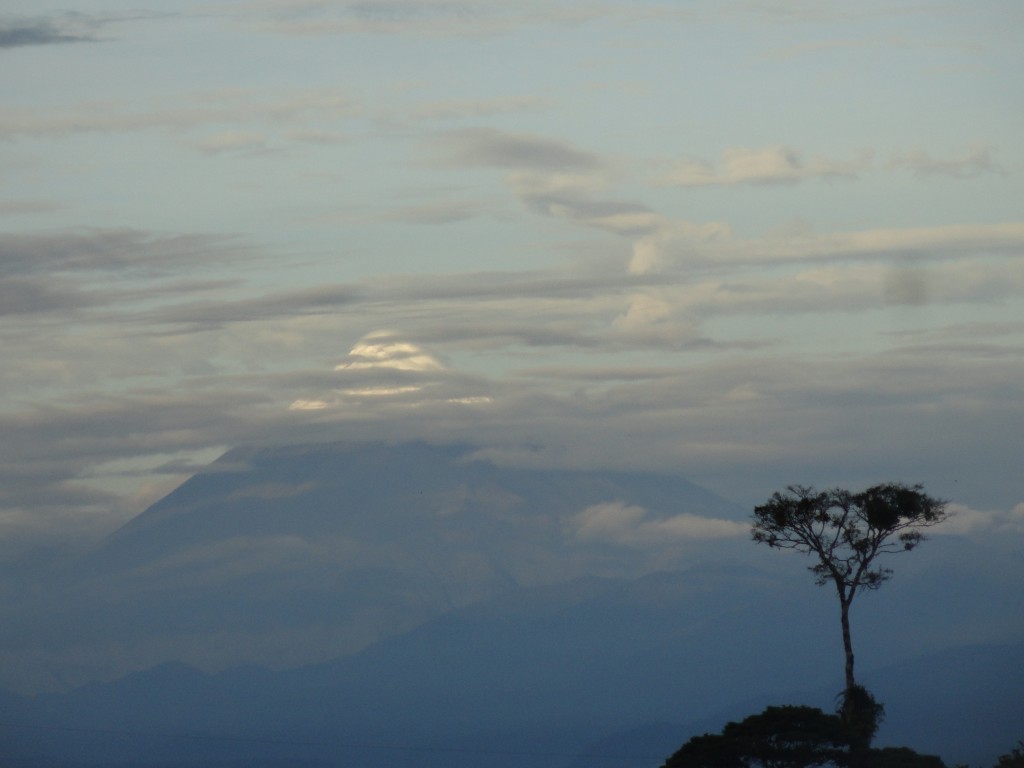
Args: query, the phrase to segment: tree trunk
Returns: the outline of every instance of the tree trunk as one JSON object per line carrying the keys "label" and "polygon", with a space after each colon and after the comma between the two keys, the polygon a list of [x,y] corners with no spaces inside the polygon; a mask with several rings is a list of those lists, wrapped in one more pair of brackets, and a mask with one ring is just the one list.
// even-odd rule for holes
{"label": "tree trunk", "polygon": [[841,621],[845,660],[845,685],[841,715],[850,730],[850,743],[849,768],[868,768],[870,743],[874,730],[869,733],[861,733],[864,725],[861,721],[865,714],[858,706],[858,698],[854,689],[857,685],[854,676],[854,657],[849,617],[850,595],[840,588]]}
{"label": "tree trunk", "polygon": [[850,628],[849,615],[850,602],[842,593],[840,596],[841,610],[841,618],[842,632],[845,656],[845,682],[846,690],[850,690],[856,685],[854,675],[854,656],[852,646],[852,641]]}

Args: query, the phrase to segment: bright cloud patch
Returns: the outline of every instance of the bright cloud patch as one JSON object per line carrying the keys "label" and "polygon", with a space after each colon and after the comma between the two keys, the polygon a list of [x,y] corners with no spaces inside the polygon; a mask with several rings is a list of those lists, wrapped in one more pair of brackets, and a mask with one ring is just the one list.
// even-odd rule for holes
{"label": "bright cloud patch", "polygon": [[[353,385],[340,387],[318,397],[297,399],[290,404],[289,411],[315,411],[339,407],[348,399],[381,398],[412,395],[423,390],[427,383],[422,380],[424,374],[445,372],[445,365],[415,344],[401,340],[394,334],[388,331],[377,331],[366,335],[353,346],[345,361],[334,367],[335,372],[352,374],[348,377]],[[416,378],[416,382],[396,381],[396,377],[407,378],[411,376]]]}
{"label": "bright cloud patch", "polygon": [[493,398],[472,392],[460,395],[444,393],[444,384],[451,381],[451,371],[438,359],[417,345],[401,339],[391,331],[375,331],[361,338],[352,348],[344,361],[333,368],[338,378],[338,385],[329,392],[317,396],[296,399],[288,406],[291,411],[318,411],[342,407],[358,401],[364,405],[370,401],[400,404],[404,406],[420,406],[429,403],[474,406],[490,404]]}
{"label": "bright cloud patch", "polygon": [[763,148],[730,148],[722,153],[721,167],[716,169],[712,164],[699,160],[685,160],[663,179],[665,184],[683,186],[710,186],[755,183],[794,183],[814,178],[852,177],[867,167],[871,156],[865,155],[853,161],[838,161],[822,157],[813,157],[805,160],[801,154],[792,148],[781,145]]}
{"label": "bright cloud patch", "polygon": [[687,540],[723,538],[748,534],[748,526],[734,521],[703,517],[686,513],[663,519],[651,519],[645,508],[635,505],[629,505],[620,500],[589,506],[571,519],[571,532],[578,540],[612,543],[638,547],[650,547]]}
{"label": "bright cloud patch", "polygon": [[935,533],[951,535],[964,535],[992,531],[1004,534],[1013,533],[1024,534],[1024,501],[1010,510],[985,511],[973,509],[961,504],[950,503],[947,507],[949,515],[945,521],[934,528]]}
{"label": "bright cloud patch", "polygon": [[336,371],[349,370],[386,369],[423,372],[443,370],[444,366],[436,359],[414,344],[397,340],[392,333],[385,331],[377,331],[364,336],[350,351],[347,361],[335,367]]}
{"label": "bright cloud patch", "polygon": [[289,410],[311,411],[322,410],[329,407],[329,403],[323,400],[297,399],[289,405]]}

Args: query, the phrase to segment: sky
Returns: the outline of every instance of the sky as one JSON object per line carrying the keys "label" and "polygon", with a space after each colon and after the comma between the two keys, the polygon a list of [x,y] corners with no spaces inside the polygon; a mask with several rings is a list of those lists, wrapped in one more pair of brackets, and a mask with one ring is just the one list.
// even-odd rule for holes
{"label": "sky", "polygon": [[98,540],[232,446],[342,440],[469,441],[494,461],[535,466],[644,469],[677,473],[747,506],[792,483],[858,488],[884,481],[920,482],[961,511],[959,526],[1024,530],[1024,89],[1023,6],[1015,0],[879,1],[418,0],[77,1],[5,0],[0,24],[0,562],[21,563]]}

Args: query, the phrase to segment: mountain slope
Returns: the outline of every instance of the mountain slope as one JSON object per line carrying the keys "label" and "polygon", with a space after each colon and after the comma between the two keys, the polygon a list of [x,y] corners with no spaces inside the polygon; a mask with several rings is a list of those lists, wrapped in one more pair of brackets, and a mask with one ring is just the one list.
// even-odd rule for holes
{"label": "mountain slope", "polygon": [[[234,450],[138,516],[25,601],[14,593],[3,607],[13,629],[0,653],[9,658],[7,683],[29,688],[105,677],[175,659],[215,670],[244,662],[286,667],[350,653],[453,609],[484,600],[521,585],[558,583],[585,575],[634,576],[711,554],[715,546],[738,546],[741,536],[717,545],[698,529],[696,538],[660,535],[653,542],[627,539],[672,519],[734,526],[725,533],[743,534],[742,510],[679,477],[643,474],[558,471],[506,468],[474,459],[470,447],[411,444],[334,444]],[[602,527],[583,529],[580,515],[594,508]],[[32,673],[57,677],[32,680]]]}

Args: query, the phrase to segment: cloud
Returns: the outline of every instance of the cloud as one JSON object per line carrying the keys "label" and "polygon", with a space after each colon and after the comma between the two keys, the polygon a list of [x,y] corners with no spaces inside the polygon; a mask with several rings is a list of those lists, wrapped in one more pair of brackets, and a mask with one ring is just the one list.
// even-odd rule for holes
{"label": "cloud", "polygon": [[548,105],[547,101],[535,96],[523,96],[521,97],[503,97],[486,99],[441,100],[420,103],[410,108],[409,115],[416,120],[434,120],[477,119],[524,111],[535,111]]}
{"label": "cloud", "polygon": [[644,205],[618,201],[595,199],[595,195],[605,188],[607,182],[604,173],[556,173],[540,171],[517,171],[509,175],[507,182],[512,192],[531,210],[542,215],[563,219],[577,225],[594,228],[625,236],[637,236],[657,231],[663,224],[663,217]]}
{"label": "cloud", "polygon": [[604,166],[598,155],[581,150],[562,140],[526,134],[515,134],[487,128],[477,128],[445,133],[432,140],[431,145],[441,161],[448,164],[523,170],[527,169],[548,172],[565,172],[592,171]]}
{"label": "cloud", "polygon": [[634,505],[628,505],[623,502],[608,502],[588,507],[574,517],[572,521],[575,527],[574,535],[581,539],[613,540],[617,541],[627,537],[647,515],[647,511],[642,507]]}
{"label": "cloud", "polygon": [[202,261],[214,252],[225,255],[237,246],[233,238],[220,235],[166,235],[135,229],[76,228],[68,230],[45,231],[15,234],[0,234],[0,278],[18,275],[73,273],[128,270],[161,273]]}
{"label": "cloud", "polygon": [[429,144],[435,156],[444,164],[507,169],[506,183],[511,192],[529,210],[541,215],[564,220],[572,224],[605,231],[619,236],[634,237],[658,231],[665,223],[663,217],[646,205],[602,197],[615,175],[613,165],[607,159],[563,141],[540,136],[505,133],[490,129],[471,129],[448,133],[434,138]]}
{"label": "cloud", "polygon": [[0,276],[0,316],[23,315],[76,309],[98,303],[99,297],[79,290],[77,286],[65,280],[16,277],[6,278]]}
{"label": "cloud", "polygon": [[[349,92],[336,88],[298,89],[282,93],[265,93],[236,89],[193,93],[181,103],[149,109],[127,102],[75,103],[66,107],[34,108],[0,107],[0,139],[39,138],[55,138],[84,133],[128,133],[157,130],[168,130],[178,134],[183,131],[206,129],[211,126],[244,125],[244,129],[225,130],[220,141],[230,143],[230,133],[255,134],[253,126],[289,127],[292,133],[305,131],[336,132],[338,122],[356,116],[358,109]],[[216,143],[216,136],[198,140]]]}
{"label": "cloud", "polygon": [[227,300],[186,301],[137,313],[134,319],[138,322],[175,326],[179,331],[202,332],[230,324],[241,323],[267,322],[281,317],[333,313],[344,307],[356,304],[364,297],[360,288],[347,285],[325,285],[278,292],[243,299]]}
{"label": "cloud", "polygon": [[1006,172],[993,159],[990,147],[984,143],[971,146],[962,156],[943,159],[934,158],[925,150],[916,150],[894,154],[889,163],[889,167],[909,171],[919,177],[926,178],[938,176],[945,176],[958,179],[974,178],[987,173],[1002,174]]}
{"label": "cloud", "polygon": [[783,231],[745,240],[735,237],[726,225],[714,223],[700,225],[686,222],[664,227],[652,235],[636,240],[629,270],[636,274],[674,268],[718,269],[743,266],[750,267],[801,263],[898,259],[904,263],[917,257],[921,264],[974,256],[1017,256],[1024,250],[1024,223],[1012,221],[998,224],[952,225],[929,227],[890,228],[821,234]]}
{"label": "cloud", "polygon": [[0,216],[10,216],[29,215],[51,213],[60,210],[62,206],[55,202],[32,200],[5,200],[0,202]]}
{"label": "cloud", "polygon": [[386,221],[396,221],[413,224],[438,225],[455,223],[469,220],[479,216],[487,210],[479,201],[459,200],[426,203],[419,205],[404,206],[388,212],[380,217]]}
{"label": "cloud", "polygon": [[228,152],[251,151],[266,149],[267,139],[260,134],[235,131],[227,131],[197,139],[191,142],[191,146],[203,152],[211,154],[219,154]]}
{"label": "cloud", "polygon": [[351,404],[375,401],[398,405],[402,408],[440,403],[469,406],[487,405],[494,400],[481,392],[478,385],[474,391],[453,384],[461,378],[438,359],[418,345],[403,339],[392,331],[373,331],[357,341],[348,354],[345,361],[335,366],[332,391],[313,397],[300,397],[289,405],[290,411],[324,411],[330,409],[344,409]]}
{"label": "cloud", "polygon": [[[92,477],[95,468],[124,457],[193,452],[214,445],[338,439],[467,440],[512,457],[529,445],[545,445],[540,463],[550,466],[663,468],[697,478],[727,474],[721,490],[737,499],[787,482],[813,480],[841,466],[850,482],[890,475],[895,465],[926,480],[953,472],[982,477],[994,454],[1011,455],[1024,419],[1016,386],[1021,348],[1010,334],[1002,357],[953,329],[891,349],[890,354],[816,355],[780,345],[739,355],[663,355],[641,362],[633,343],[628,360],[605,357],[621,330],[544,339],[545,329],[553,324],[546,307],[583,318],[582,328],[597,328],[593,298],[576,286],[570,292],[553,281],[542,304],[523,303],[496,290],[508,281],[471,276],[464,279],[491,303],[480,304],[466,286],[447,286],[456,299],[445,298],[441,277],[414,301],[385,302],[391,311],[404,310],[417,336],[369,337],[360,353],[344,361],[364,364],[341,370],[303,370],[292,364],[280,374],[254,364],[252,370],[169,376],[160,369],[202,357],[251,355],[258,364],[271,356],[273,336],[292,332],[314,357],[333,344],[346,324],[403,318],[377,310],[375,301],[345,316],[270,318],[234,337],[223,331],[195,340],[174,337],[118,340],[78,329],[69,339],[50,331],[36,358],[13,349],[27,365],[60,360],[61,374],[44,368],[33,407],[1,414],[0,483],[4,496],[0,507],[74,512],[105,526],[112,496],[125,494],[145,478]],[[502,351],[519,344],[589,343],[553,357],[526,352],[519,370],[506,365],[489,377],[461,373],[447,365],[422,338],[430,336],[441,351],[471,351],[478,337]],[[714,533],[685,518],[661,526],[649,512],[622,535],[634,547],[656,536],[671,540]],[[607,325],[637,302],[637,329],[670,321],[656,301],[648,308],[631,293],[608,307]],[[638,513],[611,509],[591,522],[611,525]],[[52,391],[54,375],[67,376],[74,395],[60,397]],[[319,410],[286,407],[299,400],[327,404]],[[477,358],[486,362],[488,346],[478,346]],[[173,384],[153,388],[156,374]],[[4,369],[4,380],[27,372]],[[115,392],[96,381],[115,382]],[[107,487],[106,501],[94,490]]]}
{"label": "cloud", "polygon": [[335,371],[352,370],[387,369],[422,372],[443,370],[444,366],[435,358],[414,344],[399,340],[394,333],[387,331],[376,331],[365,336],[350,350],[347,361],[335,367]]}
{"label": "cloud", "polygon": [[495,0],[361,0],[325,3],[320,0],[270,0],[242,6],[243,19],[254,21],[264,28],[279,34],[305,36],[364,34],[435,36],[473,36],[505,34],[525,26],[577,24],[607,14],[606,7],[562,2],[542,2],[538,0],[522,0],[514,5]]}
{"label": "cloud", "polygon": [[[180,389],[176,392],[126,392],[115,395],[91,395],[81,389],[75,398],[62,401],[52,395],[41,405],[18,404],[0,414],[0,427],[6,439],[0,443],[0,514],[7,522],[6,537],[24,542],[48,540],[76,546],[86,545],[139,511],[137,492],[152,478],[136,473],[122,476],[116,465],[126,458],[181,453],[195,454],[221,442],[210,438],[219,431],[228,442],[245,442],[256,422],[249,421],[262,398],[239,390],[215,393]],[[249,410],[248,417],[240,418],[242,412]]]}
{"label": "cloud", "polygon": [[96,25],[83,15],[69,13],[55,19],[38,18],[34,19],[0,19],[0,49],[20,47],[87,42],[94,42],[98,39],[91,34],[91,28]]}
{"label": "cloud", "polygon": [[947,505],[948,516],[946,520],[932,529],[936,534],[951,535],[969,535],[986,532],[1015,535],[1024,534],[1024,501],[1008,510],[997,510],[981,511],[956,502]]}
{"label": "cloud", "polygon": [[[724,224],[690,224],[659,221],[654,252],[661,272],[625,274],[622,261],[531,270],[368,277],[357,283],[274,289],[204,280],[204,267],[258,266],[259,260],[233,238],[169,237],[136,230],[79,230],[6,235],[0,240],[0,280],[30,282],[55,293],[37,299],[70,314],[6,320],[5,351],[20,363],[0,370],[2,388],[20,398],[0,419],[7,449],[0,452],[3,509],[73,514],[105,531],[116,514],[127,515],[143,476],[109,468],[119,457],[198,452],[212,445],[350,438],[468,440],[517,461],[529,445],[545,445],[541,461],[552,466],[661,468],[725,481],[717,488],[728,495],[756,494],[793,480],[793,465],[812,480],[840,465],[869,482],[891,471],[892,462],[934,465],[922,479],[955,471],[984,473],[985,456],[1010,451],[1021,419],[1018,391],[1021,325],[1008,324],[1000,333],[949,321],[930,335],[884,336],[904,325],[879,325],[872,311],[899,306],[1012,305],[1024,291],[1019,261],[1024,235],[1019,224],[822,233],[785,231],[745,240]],[[649,512],[621,533],[631,547],[729,531],[683,517],[668,523]],[[601,194],[600,174],[580,173],[557,178],[538,176],[520,189],[579,197]],[[837,360],[830,332],[838,341],[880,339],[881,352],[856,351]],[[816,312],[812,332],[787,337],[787,322],[804,312]],[[350,354],[333,369],[339,337],[346,340]],[[31,534],[61,536],[58,523]],[[612,509],[604,523],[630,520]],[[865,331],[841,313],[865,318]],[[12,511],[11,529],[28,522]],[[623,434],[641,437],[623,450]]]}
{"label": "cloud", "polygon": [[870,166],[870,153],[865,153],[853,161],[839,161],[823,157],[813,157],[805,160],[801,153],[783,144],[764,148],[731,148],[723,151],[720,170],[706,161],[694,159],[683,161],[658,181],[664,185],[689,187],[738,185],[743,184],[792,184],[812,179],[853,178]]}
{"label": "cloud", "polygon": [[[644,349],[681,349],[720,344],[700,327],[710,319],[762,313],[865,313],[885,307],[980,303],[1019,296],[1024,278],[1014,257],[1024,250],[1024,230],[1010,226],[871,231],[817,236],[805,234],[768,235],[746,241],[735,237],[725,224],[690,225],[681,223],[635,243],[630,275],[614,271],[561,270],[377,277],[356,284],[326,285],[309,289],[273,292],[242,299],[215,299],[170,303],[130,313],[136,327],[164,325],[177,332],[205,332],[238,324],[267,328],[290,319],[324,317],[324,321],[353,323],[362,336],[368,327],[393,327],[411,343],[490,351],[520,347],[565,347],[583,350]],[[749,339],[726,342],[756,348],[760,334],[753,332]]]}
{"label": "cloud", "polygon": [[[841,51],[863,51],[867,49],[874,49],[879,51],[894,50],[951,51],[970,54],[976,54],[983,46],[979,43],[952,41],[943,41],[892,36],[886,37],[873,37],[838,39],[816,40],[772,49],[765,52],[765,56],[783,60]],[[899,12],[914,12],[908,8],[902,8]]]}
{"label": "cloud", "polygon": [[655,231],[634,241],[628,268],[629,274],[640,275],[654,273],[685,259],[692,255],[697,258],[707,245],[717,242],[735,243],[731,228],[725,222],[709,222],[700,224],[691,222],[671,222],[660,227]]}
{"label": "cloud", "polygon": [[573,517],[570,522],[571,533],[578,541],[608,543],[644,548],[671,546],[683,541],[724,538],[749,534],[749,526],[738,522],[704,517],[687,513],[653,520],[646,509],[620,501],[613,501],[590,506]]}
{"label": "cloud", "polygon": [[[226,261],[236,253],[232,237],[193,235],[168,236],[131,229],[75,229],[0,235],[0,315],[23,315],[77,310],[87,307],[106,307],[143,298],[145,293],[140,284],[165,278],[176,271],[192,267],[214,256]],[[161,289],[194,290],[199,286],[193,283],[188,285],[166,286]]]}

